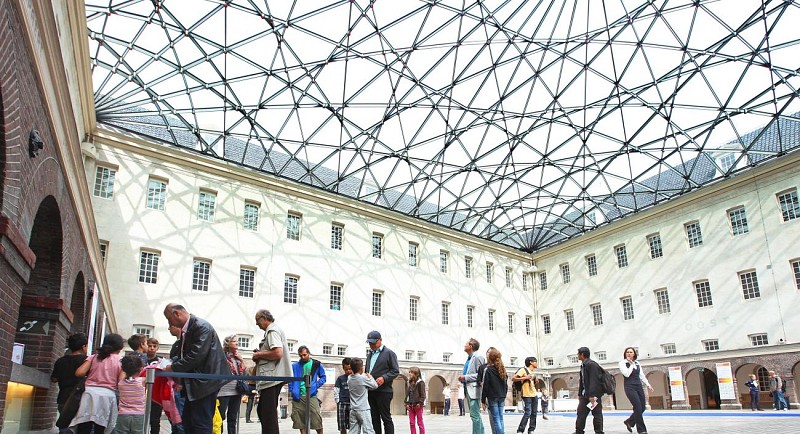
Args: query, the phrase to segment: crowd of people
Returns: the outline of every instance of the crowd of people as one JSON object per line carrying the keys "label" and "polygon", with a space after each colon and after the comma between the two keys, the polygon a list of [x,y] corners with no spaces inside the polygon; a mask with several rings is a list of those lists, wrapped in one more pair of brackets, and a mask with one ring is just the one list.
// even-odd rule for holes
{"label": "crowd of people", "polygon": [[[172,422],[172,433],[237,433],[240,403],[247,400],[246,421],[251,422],[251,410],[255,407],[263,433],[278,433],[278,406],[282,389],[288,384],[288,396],[293,402],[291,414],[292,427],[305,434],[312,430],[322,434],[323,428],[318,392],[327,381],[325,369],[305,345],[298,347],[298,360],[291,364],[285,334],[275,323],[275,317],[266,309],[257,310],[254,320],[265,336],[251,357],[254,365],[250,370],[238,350],[236,335],[220,340],[211,324],[189,313],[184,306],[170,302],[163,311],[171,333],[176,339],[165,362],[158,356],[159,340],[136,334],[126,340],[132,352],[120,357],[125,342],[119,334],[107,334],[96,354],[87,355],[88,337],[80,333],[68,337],[68,353],[56,361],[51,379],[60,385],[57,400],[60,416],[56,424],[62,433],[88,434],[95,433],[144,434],[145,416],[145,368],[157,368],[164,372],[212,374],[203,378],[159,376],[154,389],[149,422],[151,434],[159,434],[162,413]],[[535,357],[526,357],[524,366],[512,374],[506,370],[500,350],[491,346],[482,356],[478,340],[471,338],[463,345],[467,358],[456,386],[460,416],[469,412],[473,434],[485,434],[480,408],[487,410],[492,434],[505,433],[504,417],[509,378],[525,409],[516,432],[531,434],[536,430],[539,404],[546,420],[549,399],[544,382],[534,374],[539,362]],[[392,386],[400,371],[396,354],[384,345],[380,331],[374,330],[366,335],[370,350],[366,359],[347,357],[342,360],[343,374],[335,380],[333,392],[337,408],[337,428],[341,434],[395,434],[390,408],[394,392]],[[602,397],[608,387],[603,382],[605,371],[593,360],[588,347],[580,347],[576,355],[580,362],[577,415],[574,434],[583,434],[590,412],[595,433],[603,433]],[[624,391],[633,408],[632,414],[622,422],[628,432],[647,433],[643,415],[646,405],[644,387],[653,391],[639,362],[636,348],[627,347],[618,367],[624,379]],[[419,367],[408,368],[405,406],[412,434],[425,434],[424,413],[427,389]],[[776,410],[786,409],[782,379],[770,370],[770,389]],[[759,410],[759,385],[754,374],[746,384],[750,389],[752,410]],[[452,389],[444,384],[444,416],[449,416]],[[250,374],[269,379],[251,382],[230,378]],[[310,381],[292,381],[304,377]]]}

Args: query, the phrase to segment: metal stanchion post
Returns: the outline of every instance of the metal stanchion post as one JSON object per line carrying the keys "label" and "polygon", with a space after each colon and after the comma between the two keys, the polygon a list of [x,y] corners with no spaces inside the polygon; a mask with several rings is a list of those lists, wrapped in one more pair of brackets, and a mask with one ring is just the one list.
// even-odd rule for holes
{"label": "metal stanchion post", "polygon": [[146,385],[146,394],[145,411],[143,423],[143,432],[148,432],[148,429],[151,411],[151,406],[153,390],[153,386],[155,379],[155,369],[146,369],[146,375],[145,379]]}
{"label": "metal stanchion post", "polygon": [[310,382],[311,376],[307,374],[304,378],[306,393],[306,418],[305,424],[306,428],[306,432],[311,432],[310,421],[310,398],[311,400],[310,391]]}

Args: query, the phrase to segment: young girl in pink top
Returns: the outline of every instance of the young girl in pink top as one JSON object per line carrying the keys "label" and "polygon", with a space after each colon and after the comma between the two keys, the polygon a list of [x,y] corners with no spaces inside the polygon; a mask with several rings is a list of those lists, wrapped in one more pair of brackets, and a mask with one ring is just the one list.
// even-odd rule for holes
{"label": "young girl in pink top", "polygon": [[137,352],[123,357],[121,363],[125,378],[119,381],[118,385],[119,397],[119,414],[114,432],[114,434],[144,434],[143,428],[144,424],[145,406],[146,399],[144,377],[139,376],[143,367],[143,362]]}
{"label": "young girl in pink top", "polygon": [[124,376],[121,366],[119,353],[123,349],[124,341],[119,334],[109,334],[104,338],[103,343],[97,354],[88,357],[84,363],[77,369],[75,375],[79,377],[87,377],[85,384],[86,388],[81,398],[80,407],[77,414],[70,424],[70,428],[76,428],[76,434],[90,434],[93,429],[95,434],[111,433],[116,423],[118,411],[115,391],[118,383]]}

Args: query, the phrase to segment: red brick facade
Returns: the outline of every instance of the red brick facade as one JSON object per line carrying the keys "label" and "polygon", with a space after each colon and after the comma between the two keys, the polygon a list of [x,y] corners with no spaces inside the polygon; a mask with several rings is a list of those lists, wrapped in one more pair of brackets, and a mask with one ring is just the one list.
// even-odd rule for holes
{"label": "red brick facade", "polygon": [[[53,127],[37,79],[36,71],[25,40],[18,9],[10,2],[0,2],[0,105],[0,247],[0,426],[5,420],[7,382],[13,381],[11,355],[14,342],[25,344],[23,367],[36,378],[48,378],[54,361],[63,354],[66,338],[70,333],[78,331],[88,332],[88,316],[95,277],[90,265],[73,200],[63,172],[64,165],[55,147],[60,145],[54,140]],[[21,426],[29,427],[31,431],[46,430],[52,427],[56,416],[55,400],[57,388],[35,387],[30,421],[20,421]],[[44,142],[44,148],[34,158],[28,155],[28,138],[31,130],[37,130]],[[46,332],[35,334],[18,331],[20,320],[47,324]]]}

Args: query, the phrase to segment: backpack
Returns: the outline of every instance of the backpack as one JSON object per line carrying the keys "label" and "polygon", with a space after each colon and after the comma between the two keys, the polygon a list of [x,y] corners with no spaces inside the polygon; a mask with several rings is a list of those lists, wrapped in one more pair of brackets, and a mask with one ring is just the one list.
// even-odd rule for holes
{"label": "backpack", "polygon": [[[524,381],[513,381],[512,379],[512,387],[514,392],[517,393],[521,393],[522,389],[522,384],[523,386]],[[526,367],[525,370],[526,375],[530,374]]]}
{"label": "backpack", "polygon": [[613,395],[616,390],[616,380],[614,376],[600,366],[601,373],[600,378],[603,392],[609,395]]}

